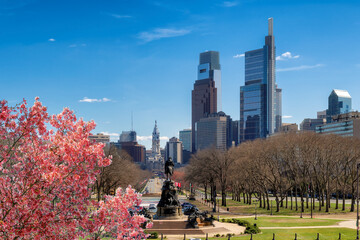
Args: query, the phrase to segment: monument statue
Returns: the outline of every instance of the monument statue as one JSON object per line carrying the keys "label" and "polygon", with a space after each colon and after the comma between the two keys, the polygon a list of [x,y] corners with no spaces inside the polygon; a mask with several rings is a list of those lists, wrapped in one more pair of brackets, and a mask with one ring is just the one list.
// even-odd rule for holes
{"label": "monument statue", "polygon": [[170,180],[170,176],[174,175],[173,174],[174,168],[174,162],[173,162],[171,157],[169,157],[167,161],[165,163],[165,174],[167,178],[167,180]]}
{"label": "monument statue", "polygon": [[174,163],[170,157],[169,157],[167,161],[165,163],[164,170],[166,175],[166,179],[163,184],[162,189],[161,198],[157,206],[158,211],[157,212],[157,217],[160,218],[177,218],[181,216],[182,215],[181,206],[180,202],[179,202],[177,194],[177,190],[175,186],[173,181],[169,178],[173,175],[174,169]]}

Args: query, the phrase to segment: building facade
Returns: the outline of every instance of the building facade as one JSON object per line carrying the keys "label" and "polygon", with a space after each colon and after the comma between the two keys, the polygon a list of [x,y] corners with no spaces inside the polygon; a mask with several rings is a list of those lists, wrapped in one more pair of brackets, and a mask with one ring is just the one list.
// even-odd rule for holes
{"label": "building facade", "polygon": [[224,150],[229,149],[232,145],[232,122],[231,117],[222,112],[218,112],[220,113],[215,113],[211,114],[207,117],[201,119],[197,122],[195,127],[196,131],[196,151],[197,151],[209,148],[214,148]]}
{"label": "building facade", "polygon": [[324,118],[318,118],[314,119],[308,118],[306,118],[301,122],[300,127],[300,131],[316,131],[316,126],[318,126],[326,123],[326,119]]}
{"label": "building facade", "polygon": [[276,87],[275,76],[275,42],[273,34],[273,19],[269,17],[268,24],[269,35],[265,37],[265,44],[263,48],[246,52],[245,55],[245,86],[240,87],[240,143],[248,140],[252,140],[258,138],[264,138],[278,131],[281,126],[281,104],[281,89]]}
{"label": "building facade", "polygon": [[280,132],[284,133],[293,132],[297,132],[298,130],[298,125],[295,123],[283,123],[281,127]]}
{"label": "building facade", "polygon": [[171,157],[175,164],[183,164],[183,146],[181,141],[175,137],[172,138],[171,137],[167,143],[166,142],[165,153],[165,159],[167,159],[170,157]]}
{"label": "building facade", "polygon": [[136,136],[136,132],[134,131],[122,131],[122,133],[120,135],[119,141],[122,142],[135,142],[137,141]]}
{"label": "building facade", "polygon": [[[195,81],[193,90],[192,91],[192,149],[193,153],[196,150],[195,145],[195,123],[202,118],[218,111],[218,99],[220,99],[220,105],[221,103],[221,73],[219,59],[219,53],[215,51],[208,51],[200,54],[200,59],[198,68],[198,72],[197,76],[198,80]],[[220,87],[219,91],[217,87]],[[220,92],[220,96],[218,95]]]}
{"label": "building facade", "polygon": [[334,134],[346,137],[347,136],[355,137],[360,139],[360,113],[356,112],[349,112],[351,113],[340,114],[332,117],[331,123],[324,124],[322,125],[316,126],[316,133],[323,134]]}
{"label": "building facade", "polygon": [[182,143],[183,147],[183,149],[187,151],[192,152],[192,133],[191,129],[186,129],[179,131],[179,139]]}
{"label": "building facade", "polygon": [[327,121],[329,124],[332,120],[332,116],[348,113],[352,111],[352,99],[350,95],[347,90],[342,90],[334,89],[329,96],[328,101],[327,117]]}
{"label": "building facade", "polygon": [[106,135],[101,133],[99,133],[95,135],[90,135],[89,138],[91,140],[96,142],[97,143],[101,143],[99,142],[107,144],[110,143],[110,135]]}
{"label": "building facade", "polygon": [[121,150],[126,151],[132,158],[134,162],[139,163],[145,163],[146,155],[146,151],[145,146],[141,145],[136,142],[121,142],[119,145]]}

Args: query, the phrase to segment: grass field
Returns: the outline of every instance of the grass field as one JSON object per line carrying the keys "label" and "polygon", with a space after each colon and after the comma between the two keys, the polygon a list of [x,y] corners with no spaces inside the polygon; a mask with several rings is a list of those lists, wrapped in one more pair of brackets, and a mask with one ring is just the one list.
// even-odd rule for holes
{"label": "grass field", "polygon": [[[269,215],[271,212],[271,210],[264,209],[259,207],[259,203],[254,201],[251,205],[245,204],[242,202],[237,202],[227,198],[227,206],[230,210],[230,212],[234,213],[251,214],[255,214],[255,204],[257,204],[257,214],[265,214]],[[272,200],[272,210],[273,215],[300,215],[301,207],[300,202],[297,203],[299,207],[297,212],[295,209],[295,202],[293,202],[293,210],[290,209],[290,200],[288,203],[288,208],[280,207],[280,211],[276,213],[276,204],[275,200]],[[350,212],[350,204],[346,204],[345,211],[340,210],[343,205],[339,204],[339,209],[335,209],[335,203],[331,203],[330,210],[328,214],[344,214]],[[325,208],[324,206],[320,212],[318,209],[319,203],[317,200],[315,203],[315,208],[313,211],[314,214],[319,214],[317,213],[325,214]],[[310,214],[311,211],[309,203],[309,208],[307,208],[305,203],[304,214]],[[285,202],[284,205],[285,207]]]}
{"label": "grass field", "polygon": [[[317,233],[319,233],[319,240],[334,240],[339,239],[339,233],[341,233],[341,240],[352,240],[356,239],[356,230],[353,230],[345,228],[333,228],[319,229],[313,228],[315,229],[302,229],[280,230],[263,230],[261,234],[253,235],[253,240],[273,240],[273,233],[275,233],[275,240],[288,240],[295,239],[295,233],[297,233],[297,240],[315,240],[317,237]],[[250,235],[245,235],[243,236],[239,236],[231,237],[231,240],[241,240],[250,239]],[[225,240],[229,239],[226,237],[221,237],[217,238],[208,238],[210,239]]]}
{"label": "grass field", "polygon": [[246,220],[250,222],[252,224],[256,223],[260,228],[263,227],[292,227],[313,226],[325,226],[336,225],[341,220],[327,219],[315,219],[305,218],[283,217],[264,217],[262,216],[257,218],[257,220],[254,219],[254,217],[248,218],[241,218],[241,220]]}

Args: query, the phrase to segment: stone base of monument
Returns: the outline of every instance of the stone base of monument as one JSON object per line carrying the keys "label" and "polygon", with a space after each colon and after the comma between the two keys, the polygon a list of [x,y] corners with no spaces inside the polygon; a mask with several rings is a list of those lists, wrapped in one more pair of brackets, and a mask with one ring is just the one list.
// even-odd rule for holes
{"label": "stone base of monument", "polygon": [[226,223],[222,223],[215,221],[213,226],[203,226],[199,225],[199,228],[193,228],[187,221],[183,216],[182,219],[176,220],[153,220],[153,228],[146,230],[149,232],[157,232],[158,234],[171,235],[181,235],[185,234],[189,236],[193,236],[204,237],[208,234],[210,238],[211,237],[217,234],[225,235],[229,233],[240,234],[244,232],[245,228],[236,224]]}
{"label": "stone base of monument", "polygon": [[158,207],[157,209],[157,213],[154,217],[154,219],[164,219],[171,220],[180,219],[182,216],[182,211],[181,206],[170,206],[166,207]]}

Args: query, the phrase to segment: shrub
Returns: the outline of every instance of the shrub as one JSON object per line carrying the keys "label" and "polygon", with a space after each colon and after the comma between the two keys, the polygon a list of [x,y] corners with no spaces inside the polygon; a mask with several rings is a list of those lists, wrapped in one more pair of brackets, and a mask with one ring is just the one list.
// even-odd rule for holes
{"label": "shrub", "polygon": [[151,232],[149,237],[147,238],[150,239],[157,239],[158,237],[158,233],[156,232]]}
{"label": "shrub", "polygon": [[245,233],[248,234],[256,234],[261,232],[261,231],[258,226],[252,225],[250,225],[246,227]]}

